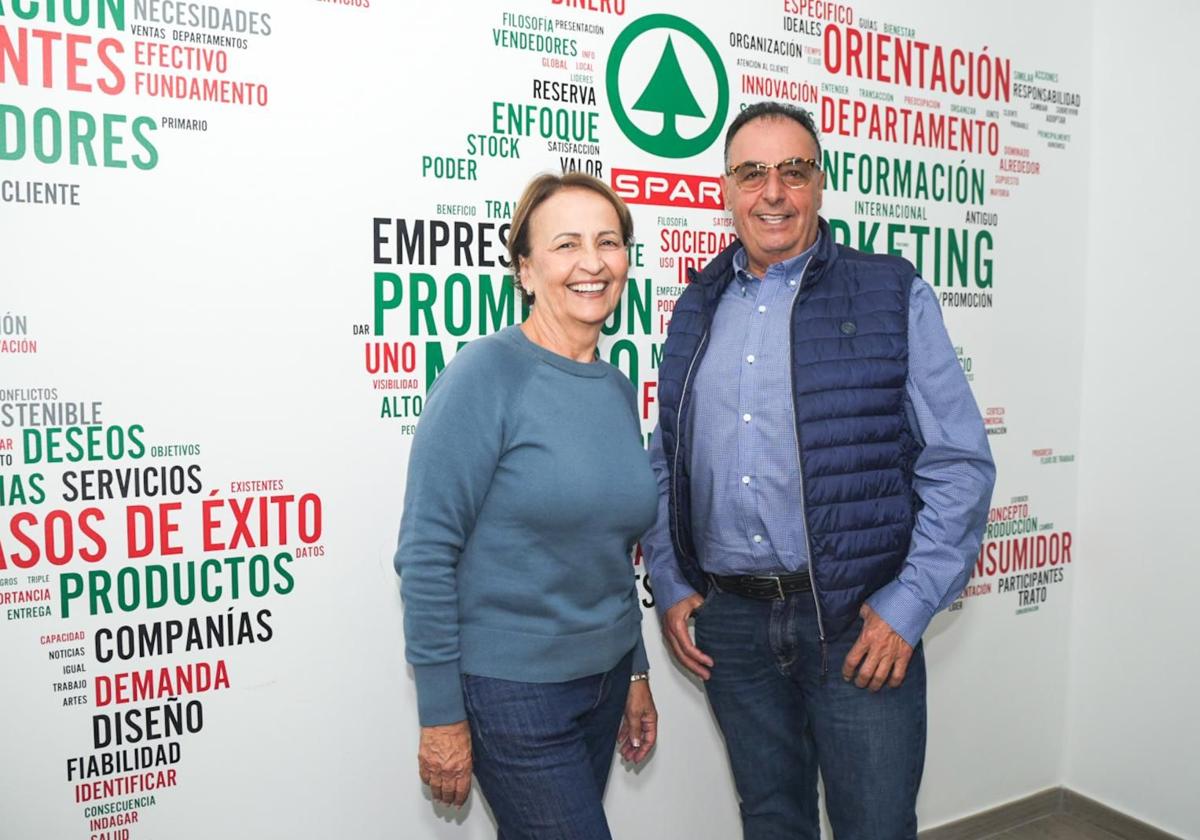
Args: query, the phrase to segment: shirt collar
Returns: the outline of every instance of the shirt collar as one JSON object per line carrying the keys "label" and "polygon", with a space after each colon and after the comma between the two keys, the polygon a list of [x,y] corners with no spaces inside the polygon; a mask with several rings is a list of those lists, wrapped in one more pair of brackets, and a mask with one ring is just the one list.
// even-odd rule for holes
{"label": "shirt collar", "polygon": [[[775,276],[781,276],[785,280],[794,278],[798,280],[809,259],[817,249],[821,242],[823,232],[818,231],[818,236],[810,247],[795,257],[773,265],[768,268],[768,274]],[[744,247],[740,247],[733,256],[732,263],[736,277],[742,285],[747,282],[761,280],[748,270],[748,259]]]}

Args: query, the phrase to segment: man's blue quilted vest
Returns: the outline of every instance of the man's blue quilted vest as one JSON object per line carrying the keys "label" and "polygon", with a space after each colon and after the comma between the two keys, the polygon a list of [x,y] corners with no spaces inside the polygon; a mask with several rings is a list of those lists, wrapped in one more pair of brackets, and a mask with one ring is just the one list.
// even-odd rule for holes
{"label": "man's blue quilted vest", "polygon": [[[853,622],[864,599],[896,576],[906,556],[919,501],[912,489],[912,468],[919,449],[904,409],[908,354],[907,332],[909,295],[915,272],[909,263],[895,257],[862,253],[834,243],[828,225],[821,219],[821,243],[809,263],[792,314],[791,336],[794,404],[803,481],[803,498],[813,575],[826,639],[835,637]],[[696,559],[690,516],[688,435],[692,377],[705,348],[705,337],[722,294],[733,277],[732,258],[741,244],[735,242],[710,262],[681,295],[674,309],[660,369],[659,387],[661,435],[672,478],[670,496],[671,531],[682,572],[695,591],[705,593],[709,585]]]}

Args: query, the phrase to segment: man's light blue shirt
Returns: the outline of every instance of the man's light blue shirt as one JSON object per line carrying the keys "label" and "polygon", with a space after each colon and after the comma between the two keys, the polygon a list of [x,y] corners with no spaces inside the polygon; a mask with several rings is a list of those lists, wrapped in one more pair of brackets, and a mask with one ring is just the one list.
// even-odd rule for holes
{"label": "man's light blue shirt", "polygon": [[[734,256],[735,275],[716,309],[705,354],[691,386],[689,424],[692,527],[702,569],[716,575],[785,574],[808,567],[805,519],[795,514],[801,507],[798,446],[793,411],[789,330],[792,305],[814,247],[789,260],[770,266],[762,279],[749,273],[744,249]],[[911,425],[924,448],[915,462],[913,487],[926,505],[917,517],[908,557],[897,578],[871,596],[867,603],[910,644],[915,645],[935,613],[955,600],[968,580],[990,494],[973,490],[991,484],[994,468],[981,417],[946,331],[934,293],[924,279],[914,279],[909,308],[909,364],[906,407]],[[660,489],[658,519],[641,541],[660,613],[694,592],[681,575],[670,537],[667,513],[669,472],[657,429],[649,451]]]}

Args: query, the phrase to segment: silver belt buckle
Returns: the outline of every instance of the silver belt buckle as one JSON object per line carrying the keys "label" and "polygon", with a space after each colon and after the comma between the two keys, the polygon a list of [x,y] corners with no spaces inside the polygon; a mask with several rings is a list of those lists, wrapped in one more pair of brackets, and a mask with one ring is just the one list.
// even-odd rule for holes
{"label": "silver belt buckle", "polygon": [[774,582],[776,586],[780,600],[783,601],[787,599],[782,586],[781,577],[777,575],[758,575],[757,578],[764,580],[769,580]]}

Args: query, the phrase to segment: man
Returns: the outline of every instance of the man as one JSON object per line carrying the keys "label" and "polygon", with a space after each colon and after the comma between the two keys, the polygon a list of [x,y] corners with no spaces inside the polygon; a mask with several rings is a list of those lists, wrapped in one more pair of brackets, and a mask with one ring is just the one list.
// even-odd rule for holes
{"label": "man", "polygon": [[925,672],[920,638],[932,617],[960,593],[979,545],[995,475],[983,424],[943,325],[933,292],[903,258],[862,253],[836,244],[820,211],[823,185],[820,148],[810,114],[792,106],[766,102],[746,108],[727,129],[724,192],[739,238],[693,279],[674,309],[660,370],[660,418],[650,451],[661,491],[658,521],[642,540],[667,643],[679,662],[704,680],[729,753],[747,840],[818,838],[817,769],[824,782],[827,809],[837,840],[885,840],[916,837],[915,800],[925,757]]}

